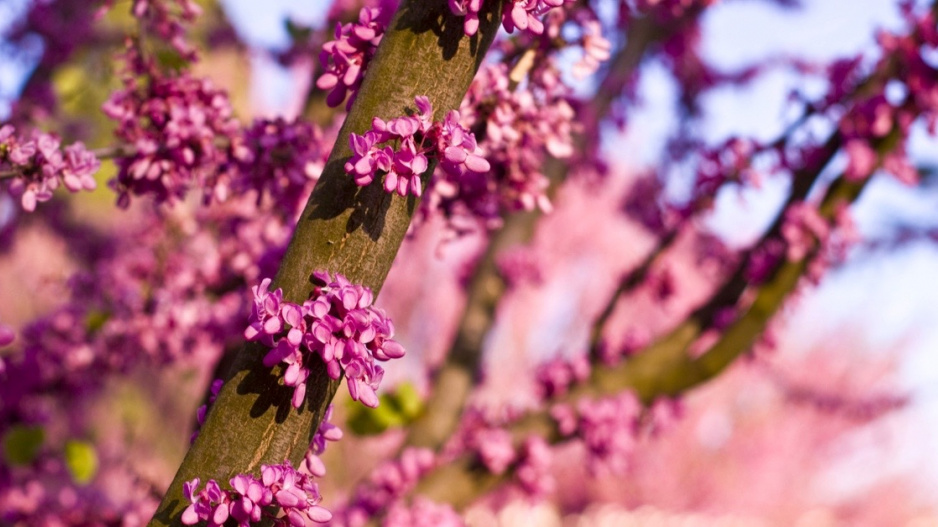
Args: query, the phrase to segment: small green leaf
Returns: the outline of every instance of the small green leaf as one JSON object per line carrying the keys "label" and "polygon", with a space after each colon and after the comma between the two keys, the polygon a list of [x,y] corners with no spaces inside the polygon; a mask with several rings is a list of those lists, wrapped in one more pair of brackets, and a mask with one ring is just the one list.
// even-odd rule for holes
{"label": "small green leaf", "polygon": [[418,416],[423,409],[423,402],[412,383],[402,383],[392,392],[382,394],[379,398],[379,407],[374,409],[368,408],[354,401],[350,401],[349,415],[347,421],[349,428],[358,435],[376,435],[392,427],[404,426]]}
{"label": "small green leaf", "polygon": [[92,309],[88,313],[85,320],[86,329],[91,334],[95,333],[103,327],[110,317],[108,312],[101,310]]}
{"label": "small green leaf", "polygon": [[177,71],[181,70],[188,65],[188,61],[174,49],[168,48],[157,49],[155,53],[156,59],[160,66]]}
{"label": "small green leaf", "polygon": [[13,425],[5,435],[3,441],[3,446],[4,460],[10,465],[28,465],[34,461],[44,441],[44,430],[41,426]]}
{"label": "small green leaf", "polygon": [[409,382],[404,382],[399,385],[391,395],[395,401],[395,405],[399,410],[406,423],[410,422],[420,414],[423,410],[423,401],[413,384]]}
{"label": "small green leaf", "polygon": [[383,432],[393,426],[397,426],[402,424],[400,417],[389,405],[385,395],[381,395],[378,408],[368,408],[354,401],[355,406],[351,407],[347,423],[351,430],[358,435],[375,435]]}
{"label": "small green leaf", "polygon": [[78,440],[70,440],[65,444],[64,455],[66,465],[70,474],[75,482],[79,484],[85,484],[91,481],[98,469],[98,458],[93,445],[89,442]]}

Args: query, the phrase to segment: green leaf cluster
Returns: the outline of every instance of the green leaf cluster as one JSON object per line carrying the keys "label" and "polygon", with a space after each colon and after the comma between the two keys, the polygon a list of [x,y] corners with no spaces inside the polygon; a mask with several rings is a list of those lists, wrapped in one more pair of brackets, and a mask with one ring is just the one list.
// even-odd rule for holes
{"label": "green leaf cluster", "polygon": [[379,407],[372,409],[352,400],[347,423],[349,428],[358,435],[374,435],[384,432],[390,428],[406,426],[415,420],[423,410],[424,403],[413,384],[409,383],[402,383],[394,391],[385,393],[379,397]]}

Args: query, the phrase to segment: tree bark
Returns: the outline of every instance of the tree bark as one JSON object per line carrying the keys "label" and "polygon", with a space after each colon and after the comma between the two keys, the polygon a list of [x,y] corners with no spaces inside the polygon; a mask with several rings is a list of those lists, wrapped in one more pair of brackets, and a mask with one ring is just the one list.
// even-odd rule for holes
{"label": "tree bark", "polygon": [[[321,177],[302,214],[272,287],[282,287],[285,301],[303,302],[311,292],[310,274],[317,268],[344,275],[378,293],[405,235],[419,200],[413,197],[404,198],[384,192],[380,180],[360,189],[342,167],[351,154],[348,135],[368,131],[374,117],[389,119],[414,111],[414,96],[425,95],[431,99],[437,120],[460,104],[500,25],[500,2],[487,2],[478,33],[471,38],[463,35],[463,18],[452,15],[444,1],[405,0],[395,15],[370,65],[357,97],[339,133],[338,138]],[[213,478],[224,486],[236,473],[259,473],[261,464],[276,464],[288,460],[298,466],[340,382],[329,378],[322,363],[312,369],[304,405],[298,409],[291,408],[291,389],[280,384],[280,367],[266,368],[261,361],[266,351],[251,343],[241,349],[195,443],[191,447],[152,520],[150,526],[181,525],[181,513],[189,504],[183,494],[183,483],[198,477],[203,483]]]}

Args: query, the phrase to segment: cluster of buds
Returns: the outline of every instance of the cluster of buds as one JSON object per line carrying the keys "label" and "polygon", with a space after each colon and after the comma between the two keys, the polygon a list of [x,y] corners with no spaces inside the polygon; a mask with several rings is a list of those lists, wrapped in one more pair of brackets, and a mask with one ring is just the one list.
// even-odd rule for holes
{"label": "cluster of buds", "polygon": [[374,362],[402,357],[405,351],[400,344],[393,340],[394,326],[382,310],[372,307],[373,295],[370,289],[350,282],[342,275],[336,274],[334,279],[325,271],[315,271],[312,276],[314,287],[309,299],[301,305],[282,300],[282,290],[269,291],[270,279],[266,279],[253,288],[254,303],[250,326],[244,332],[248,340],[261,342],[271,348],[264,358],[264,364],[269,367],[282,363],[284,367],[284,384],[294,388],[292,404],[299,409],[305,397],[311,362],[316,355],[325,363],[330,377],[337,380],[344,370],[351,398],[373,408],[379,406],[376,391],[385,371]]}
{"label": "cluster of buds", "polygon": [[335,32],[335,40],[324,43],[320,55],[320,62],[325,71],[316,82],[317,87],[324,90],[331,90],[327,98],[327,104],[331,107],[337,106],[346,99],[348,92],[352,93],[347,103],[347,108],[351,106],[363,78],[365,70],[383,36],[386,28],[378,20],[381,12],[376,8],[361,8],[358,23],[337,24]]}
{"label": "cluster of buds", "polygon": [[9,190],[12,195],[20,197],[21,205],[24,210],[31,212],[36,208],[37,203],[50,200],[53,192],[61,183],[71,192],[96,189],[96,182],[93,175],[101,165],[95,155],[86,149],[83,143],[77,142],[62,149],[60,140],[55,135],[34,131],[29,138],[17,137],[13,126],[8,124],[0,128],[0,165],[7,165],[15,175],[9,185]]}
{"label": "cluster of buds", "polygon": [[[350,142],[353,154],[345,166],[346,172],[353,176],[359,186],[369,185],[381,172],[385,176],[384,187],[387,192],[396,192],[403,197],[409,194],[420,196],[422,192],[420,177],[429,167],[429,158],[435,156],[443,168],[449,172],[461,174],[471,173],[480,174],[490,170],[490,165],[484,158],[473,134],[460,124],[460,114],[456,111],[449,112],[443,122],[432,122],[432,106],[427,96],[419,96],[415,98],[416,115],[398,117],[387,122],[377,117],[373,119],[372,128],[363,135],[351,133]],[[391,143],[398,145],[396,149],[391,147]]]}
{"label": "cluster of buds", "polygon": [[211,527],[224,525],[230,518],[238,522],[239,527],[245,527],[257,522],[270,513],[263,509],[276,505],[286,515],[278,522],[285,525],[304,526],[307,519],[317,523],[326,523],[332,519],[332,513],[317,504],[322,500],[317,484],[307,475],[299,472],[288,462],[277,465],[263,465],[260,479],[248,474],[240,474],[230,479],[231,490],[224,489],[214,480],[209,480],[203,489],[199,492],[200,479],[196,478],[184,484],[184,495],[191,503],[182,513],[181,522],[190,526],[204,520]]}
{"label": "cluster of buds", "polygon": [[[502,25],[507,32],[512,33],[516,29],[539,35],[544,32],[544,24],[541,18],[549,11],[554,8],[561,7],[566,0],[511,0],[504,8],[502,16]],[[458,16],[464,16],[464,34],[472,37],[479,29],[479,13],[483,4],[482,0],[449,0],[449,6],[452,13]]]}

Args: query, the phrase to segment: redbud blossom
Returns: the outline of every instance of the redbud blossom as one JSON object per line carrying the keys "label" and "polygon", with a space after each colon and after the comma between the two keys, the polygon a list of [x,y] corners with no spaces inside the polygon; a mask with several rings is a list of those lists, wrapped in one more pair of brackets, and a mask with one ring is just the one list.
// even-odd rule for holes
{"label": "redbud blossom", "polygon": [[236,520],[239,527],[246,527],[260,521],[264,517],[276,518],[265,512],[266,507],[276,506],[285,514],[286,522],[294,526],[306,526],[306,519],[320,524],[332,520],[332,514],[318,504],[322,499],[317,485],[310,477],[295,470],[288,461],[278,465],[262,465],[260,479],[248,474],[239,474],[228,480],[232,490],[223,490],[215,480],[210,480],[202,491],[197,491],[200,481],[198,477],[184,484],[184,495],[191,503],[183,512],[181,518],[183,524],[192,525],[205,520],[209,526],[221,526],[230,518]]}
{"label": "redbud blossom", "polygon": [[244,334],[246,339],[263,343],[271,348],[264,358],[264,364],[269,367],[279,364],[283,365],[284,385],[294,388],[292,404],[299,409],[304,399],[311,357],[316,354],[326,363],[327,371],[331,378],[338,379],[344,370],[351,398],[371,407],[379,406],[376,391],[385,371],[374,360],[385,361],[403,356],[405,351],[393,338],[393,324],[380,309],[372,307],[373,295],[368,288],[350,283],[344,276],[336,273],[334,281],[327,272],[318,271],[313,274],[312,280],[315,286],[309,299],[300,305],[282,300],[282,290],[269,291],[270,279],[265,279],[254,289],[254,305],[250,324]]}
{"label": "redbud blossom", "polygon": [[326,100],[328,105],[332,107],[337,106],[345,100],[348,92],[353,93],[346,104],[349,108],[354,100],[368,64],[383,36],[385,28],[378,20],[381,12],[375,8],[361,8],[358,23],[336,24],[335,39],[323,44],[319,59],[325,71],[316,82],[318,89],[331,90]]}
{"label": "redbud blossom", "polygon": [[612,45],[609,40],[603,37],[601,23],[597,20],[591,20],[582,24],[584,34],[582,38],[582,44],[584,55],[578,62],[574,64],[572,71],[574,77],[578,79],[582,79],[594,73],[598,70],[600,64],[608,60],[611,56]]}
{"label": "redbud blossom", "polygon": [[[380,173],[384,174],[383,188],[390,193],[395,192],[402,196],[412,194],[419,197],[422,193],[420,176],[429,169],[429,157],[436,157],[444,169],[459,174],[468,172],[483,173],[490,170],[490,165],[482,156],[473,134],[459,124],[459,112],[451,111],[442,123],[432,122],[432,106],[427,96],[417,96],[415,102],[418,112],[415,116],[402,116],[388,121],[375,117],[372,122],[372,128],[363,135],[351,133],[349,141],[353,154],[345,166],[346,172],[351,175],[359,186],[369,185]],[[398,145],[395,150],[389,143]]]}
{"label": "redbud blossom", "polygon": [[7,168],[13,171],[12,181],[8,184],[11,195],[20,197],[21,207],[30,213],[35,210],[37,203],[47,201],[52,198],[53,191],[61,184],[72,192],[96,189],[96,182],[92,175],[98,170],[100,164],[95,155],[87,150],[82,142],[77,142],[62,149],[60,141],[56,136],[34,130],[29,138],[16,137],[14,126],[8,124],[0,127],[0,167]]}

